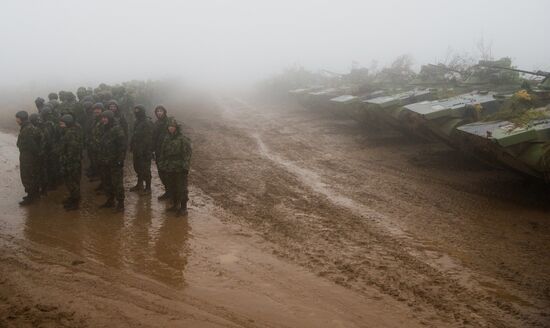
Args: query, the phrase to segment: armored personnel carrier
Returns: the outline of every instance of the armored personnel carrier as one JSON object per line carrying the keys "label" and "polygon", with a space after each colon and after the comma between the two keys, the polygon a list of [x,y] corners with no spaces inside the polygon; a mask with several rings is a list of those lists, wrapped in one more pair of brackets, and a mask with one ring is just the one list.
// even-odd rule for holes
{"label": "armored personnel carrier", "polygon": [[373,123],[379,126],[379,123],[384,123],[400,131],[411,132],[408,128],[408,126],[402,124],[404,111],[403,110],[403,106],[414,103],[431,100],[433,97],[433,93],[429,90],[411,90],[386,96],[382,96],[364,100],[361,109],[363,115]]}
{"label": "armored personnel carrier", "polygon": [[488,163],[510,168],[520,173],[541,179],[545,178],[550,168],[549,156],[550,134],[550,106],[527,111],[517,118],[521,121],[505,120],[472,123],[457,128],[457,133],[461,141],[461,149]]}
{"label": "armored personnel carrier", "polygon": [[372,123],[372,118],[369,111],[364,110],[364,106],[363,101],[382,96],[385,94],[385,90],[376,90],[378,91],[364,93],[356,96],[348,94],[339,96],[331,99],[330,100],[333,105],[335,112],[339,115],[348,117],[359,122],[363,124],[368,124]]}
{"label": "armored personnel carrier", "polygon": [[499,111],[505,99],[510,97],[513,93],[521,88],[522,80],[519,75],[511,66],[511,61],[508,57],[493,61],[481,61],[472,69],[465,81],[459,84],[459,90],[468,90],[461,94],[444,99],[404,106],[400,124],[408,130],[419,130],[424,134],[426,129],[431,131],[432,135],[454,148],[458,148],[455,131],[458,126],[482,120],[494,114]]}
{"label": "armored personnel carrier", "polygon": [[502,100],[495,98],[496,93],[484,92],[472,92],[449,98],[440,100],[428,101],[419,102],[403,106],[400,110],[399,124],[406,127],[410,131],[421,130],[422,134],[425,134],[424,130],[428,129],[435,137],[453,147],[457,148],[457,141],[455,137],[455,132],[456,128],[465,124],[478,121],[483,118],[493,114],[498,111]]}

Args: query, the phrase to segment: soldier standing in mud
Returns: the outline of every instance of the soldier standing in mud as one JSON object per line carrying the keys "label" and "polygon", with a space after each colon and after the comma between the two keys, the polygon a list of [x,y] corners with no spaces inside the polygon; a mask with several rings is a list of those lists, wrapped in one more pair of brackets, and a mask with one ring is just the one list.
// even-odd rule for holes
{"label": "soldier standing in mud", "polygon": [[35,100],[35,105],[39,113],[41,112],[45,104],[45,100],[43,98],[39,97],[38,96]]}
{"label": "soldier standing in mud", "polygon": [[52,92],[48,95],[48,99],[49,101],[47,103],[51,108],[54,114],[54,115],[58,116],[58,109],[60,102],[59,104],[58,98],[59,98],[57,94]]}
{"label": "soldier standing in mud", "polygon": [[158,162],[159,168],[165,172],[168,184],[168,190],[173,202],[173,206],[168,209],[168,211],[175,211],[177,216],[187,215],[188,189],[188,176],[192,151],[190,140],[181,133],[181,128],[177,121],[172,118],[168,124],[168,132],[162,144],[159,161]]}
{"label": "soldier standing in mud", "polygon": [[123,185],[123,169],[127,146],[126,137],[122,128],[118,123],[112,111],[108,110],[101,114],[101,120],[103,128],[101,137],[99,143],[99,150],[97,158],[101,179],[107,199],[107,201],[100,208],[111,208],[115,206],[115,198],[117,201],[115,212],[120,212],[124,211],[124,199],[125,197]]}
{"label": "soldier standing in mud", "polygon": [[39,174],[39,191],[41,195],[46,195],[49,188],[48,169],[46,163],[50,152],[51,146],[50,130],[47,125],[43,123],[38,113],[34,113],[29,116],[29,120],[36,129],[40,137],[40,145],[39,143],[40,150],[38,155],[40,164],[38,172]]}
{"label": "soldier standing in mud", "polygon": [[20,126],[20,130],[17,141],[17,146],[20,153],[20,172],[21,180],[27,194],[19,204],[23,206],[28,205],[32,203],[39,198],[39,189],[40,177],[39,172],[40,160],[39,156],[40,148],[40,135],[36,128],[30,123],[28,113],[25,111],[20,111],[15,115],[17,124]]}
{"label": "soldier standing in mud", "polygon": [[48,145],[45,154],[45,161],[43,165],[46,169],[47,173],[46,174],[47,178],[48,190],[55,190],[60,179],[60,170],[59,157],[61,133],[57,118],[49,104],[46,104],[40,114],[41,116],[41,121],[45,131],[47,131]]}
{"label": "soldier standing in mud", "polygon": [[[87,153],[89,161],[89,167],[86,174],[88,178],[92,181],[97,178],[99,173],[98,168],[97,158],[99,150],[102,131],[103,127],[101,121],[101,115],[104,110],[104,107],[102,103],[97,103],[91,106],[92,116],[87,120],[88,126],[86,130],[85,140],[86,144]],[[98,187],[98,190],[103,189]]]}
{"label": "soldier standing in mud", "polygon": [[162,144],[168,132],[168,121],[167,112],[164,106],[158,105],[155,109],[155,115],[157,119],[154,124],[153,133],[153,157],[157,164],[157,168],[159,177],[165,189],[165,193],[158,197],[159,200],[165,200],[170,198],[168,187],[168,183],[165,172],[163,172],[159,165],[158,160],[160,156]]}
{"label": "soldier standing in mud", "polygon": [[[137,191],[146,194],[151,193],[151,171],[152,149],[152,143],[153,125],[150,119],[146,115],[146,111],[144,105],[136,105],[134,109],[135,121],[134,129],[130,144],[130,150],[133,155],[133,166],[138,178],[136,186],[132,187],[129,191]],[[143,185],[145,182],[145,188]]]}
{"label": "soldier standing in mud", "polygon": [[115,118],[118,122],[118,123],[123,130],[127,140],[128,138],[128,124],[125,118],[122,114],[120,110],[120,106],[116,100],[110,100],[108,103],[107,109],[113,112]]}
{"label": "soldier standing in mud", "polygon": [[67,210],[74,210],[78,209],[80,200],[80,190],[81,168],[82,153],[83,143],[81,129],[75,121],[74,116],[66,114],[61,117],[59,124],[62,130],[60,159],[61,165],[61,169],[66,187],[69,192],[69,196],[63,201],[64,208]]}

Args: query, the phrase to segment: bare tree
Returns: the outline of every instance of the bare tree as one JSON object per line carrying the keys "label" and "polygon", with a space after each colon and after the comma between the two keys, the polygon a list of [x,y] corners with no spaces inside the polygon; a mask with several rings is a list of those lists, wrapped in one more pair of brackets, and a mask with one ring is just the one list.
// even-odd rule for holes
{"label": "bare tree", "polygon": [[480,54],[481,59],[484,60],[493,60],[492,51],[492,41],[485,41],[485,39],[483,36],[477,41],[476,46]]}

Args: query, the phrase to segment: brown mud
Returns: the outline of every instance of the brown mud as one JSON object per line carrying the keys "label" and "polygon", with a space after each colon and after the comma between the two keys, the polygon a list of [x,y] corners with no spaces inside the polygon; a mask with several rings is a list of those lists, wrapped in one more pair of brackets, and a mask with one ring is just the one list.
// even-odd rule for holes
{"label": "brown mud", "polygon": [[[0,197],[0,327],[94,327],[100,326],[152,327],[419,327],[546,327],[550,325],[550,206],[545,188],[503,171],[495,170],[466,159],[442,145],[416,140],[385,130],[369,131],[349,120],[287,104],[268,104],[231,98],[218,98],[216,103],[178,112],[194,142],[190,211],[187,218],[175,218],[165,211],[166,205],[156,200],[161,188],[156,178],[152,196],[144,196],[128,193],[126,213],[118,215],[96,208],[104,199],[93,192],[94,185],[84,180],[81,211],[65,213],[58,204],[64,196],[62,187],[31,207],[21,208],[16,203],[22,195],[13,136],[0,133],[0,164],[3,174]],[[126,187],[136,182],[128,166]]]}

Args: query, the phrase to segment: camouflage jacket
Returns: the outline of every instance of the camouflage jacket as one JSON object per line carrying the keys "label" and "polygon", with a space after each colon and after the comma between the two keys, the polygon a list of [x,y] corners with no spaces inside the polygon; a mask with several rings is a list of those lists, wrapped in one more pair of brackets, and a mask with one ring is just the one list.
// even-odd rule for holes
{"label": "camouflage jacket", "polygon": [[37,158],[40,152],[41,140],[41,136],[39,130],[28,121],[22,124],[20,130],[17,141],[17,146],[19,150],[21,155]]}
{"label": "camouflage jacket", "polygon": [[39,156],[42,160],[48,157],[52,150],[53,142],[52,138],[53,130],[51,122],[45,122],[41,123],[36,127],[40,136],[40,149]]}
{"label": "camouflage jacket", "polygon": [[172,135],[168,133],[162,143],[160,155],[157,159],[158,166],[160,170],[168,172],[180,172],[189,170],[192,151],[191,143],[190,139],[183,135],[179,131]]}
{"label": "camouflage jacket", "polygon": [[118,123],[118,124],[122,129],[127,140],[128,140],[129,130],[127,121],[125,117],[125,116],[120,113],[120,108],[115,114],[115,118],[117,119]]}
{"label": "camouflage jacket", "polygon": [[136,121],[133,133],[130,144],[130,148],[135,158],[150,159],[152,158],[152,144],[153,124],[149,118],[144,118]]}
{"label": "camouflage jacket", "polygon": [[66,102],[61,102],[58,107],[57,110],[60,116],[61,117],[66,114],[73,115],[71,116],[75,117],[75,113],[74,115],[76,103],[74,102],[68,102],[64,101]]}
{"label": "camouflage jacket", "polygon": [[55,154],[59,154],[60,150],[60,142],[62,133],[58,123],[58,119],[55,118],[55,114],[53,113],[48,117],[43,117],[43,123],[44,129],[48,131],[48,139],[50,148],[49,151]]}
{"label": "camouflage jacket", "polygon": [[86,131],[87,125],[87,114],[85,110],[82,102],[78,102],[73,104],[73,116],[76,122],[83,128],[84,132]]}
{"label": "camouflage jacket", "polygon": [[54,99],[55,100],[50,100],[47,102],[55,113],[59,113],[59,109],[60,103],[59,101]]}
{"label": "camouflage jacket", "polygon": [[87,141],[87,145],[89,149],[96,152],[99,151],[100,147],[101,140],[103,133],[104,127],[99,117],[94,119],[94,122],[89,132],[88,138],[86,139]]}
{"label": "camouflage jacket", "polygon": [[152,141],[152,146],[156,156],[159,157],[160,155],[162,143],[168,132],[167,130],[168,124],[169,121],[167,117],[163,117],[165,118],[159,119],[154,123]]}
{"label": "camouflage jacket", "polygon": [[80,167],[81,163],[82,156],[83,142],[81,128],[77,125],[63,129],[60,145],[60,159],[61,165],[63,172],[68,172],[72,170]]}
{"label": "camouflage jacket", "polygon": [[104,126],[102,128],[103,132],[99,140],[97,158],[98,162],[104,165],[115,165],[119,163],[123,163],[125,158],[127,145],[125,134],[121,126],[115,123],[115,124]]}

